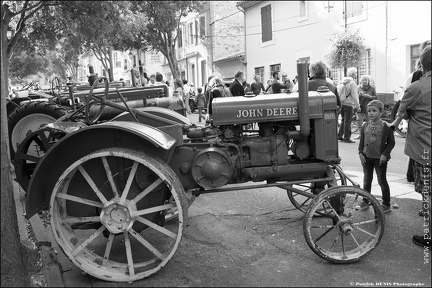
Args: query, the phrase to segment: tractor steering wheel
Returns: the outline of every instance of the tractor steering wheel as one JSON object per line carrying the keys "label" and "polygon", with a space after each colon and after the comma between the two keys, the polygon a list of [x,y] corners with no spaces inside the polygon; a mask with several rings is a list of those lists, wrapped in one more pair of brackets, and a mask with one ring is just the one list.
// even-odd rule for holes
{"label": "tractor steering wheel", "polygon": [[[108,96],[109,88],[109,84],[108,79],[104,76],[102,76],[98,78],[94,82],[90,90],[88,95],[86,95],[86,110],[85,108],[86,122],[89,124],[95,124],[99,119],[102,114],[103,110],[105,106],[105,101],[107,100]],[[105,80],[105,89],[103,97],[99,96],[93,95],[93,91],[98,85],[98,84],[101,80]],[[99,102],[100,106],[98,111],[92,120],[90,117],[90,104],[95,104]],[[94,100],[95,101],[90,101],[90,100]]]}
{"label": "tractor steering wheel", "polygon": [[51,82],[51,90],[52,96],[55,96],[56,95],[54,91],[56,89],[57,91],[59,95],[60,93],[61,86],[60,79],[58,77],[54,77]]}

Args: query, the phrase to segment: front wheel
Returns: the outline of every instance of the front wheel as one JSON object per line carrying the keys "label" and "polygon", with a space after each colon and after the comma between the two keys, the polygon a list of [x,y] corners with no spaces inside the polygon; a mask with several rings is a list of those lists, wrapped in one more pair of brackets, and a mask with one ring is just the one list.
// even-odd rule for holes
{"label": "front wheel", "polygon": [[[350,263],[355,262],[369,253],[379,244],[383,236],[384,230],[384,214],[377,199],[365,190],[356,187],[346,186],[337,186],[326,190],[315,198],[309,207],[305,216],[303,225],[304,235],[308,246],[319,256],[324,259],[334,263]],[[365,197],[372,206],[365,210],[358,209],[360,203]],[[317,213],[322,217],[315,217]]]}
{"label": "front wheel", "polygon": [[[78,267],[87,273],[102,280],[120,282],[131,282],[150,276],[164,267],[174,254],[178,247],[187,221],[187,199],[180,181],[170,167],[159,159],[135,150],[118,148],[107,148],[89,154],[79,159],[64,171],[54,187],[50,202],[51,228],[56,241],[67,257]],[[171,208],[176,208],[178,215],[176,219],[165,223],[165,215]]]}

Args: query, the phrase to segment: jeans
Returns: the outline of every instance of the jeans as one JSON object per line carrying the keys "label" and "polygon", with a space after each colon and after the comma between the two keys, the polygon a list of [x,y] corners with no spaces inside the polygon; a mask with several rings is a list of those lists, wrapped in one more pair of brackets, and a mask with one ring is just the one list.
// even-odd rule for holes
{"label": "jeans", "polygon": [[339,140],[341,138],[346,140],[351,138],[351,123],[353,116],[353,107],[351,106],[342,105],[341,111],[341,115],[342,119],[341,124],[339,128],[338,136]]}
{"label": "jeans", "polygon": [[386,205],[390,205],[390,188],[386,176],[387,166],[387,162],[380,165],[380,159],[368,158],[366,156],[366,162],[363,168],[364,177],[363,180],[363,189],[370,193],[371,191],[371,186],[373,178],[373,172],[375,168],[377,176],[378,184],[380,185],[382,194],[383,204]]}

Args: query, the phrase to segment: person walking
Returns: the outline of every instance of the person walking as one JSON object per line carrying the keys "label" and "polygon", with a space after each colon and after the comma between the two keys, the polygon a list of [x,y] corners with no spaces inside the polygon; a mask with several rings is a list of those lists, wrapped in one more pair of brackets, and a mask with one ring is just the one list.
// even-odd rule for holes
{"label": "person walking", "polygon": [[[360,131],[360,142],[358,148],[360,160],[363,167],[364,178],[363,179],[363,189],[370,193],[371,193],[371,186],[373,178],[373,171],[375,170],[382,194],[382,202],[381,207],[384,213],[391,212],[390,199],[390,188],[386,177],[388,160],[390,160],[390,154],[395,145],[394,131],[387,126],[381,118],[383,112],[384,106],[382,102],[378,100],[373,100],[367,104],[366,110],[370,120],[363,125]],[[365,210],[371,205],[365,197],[355,209]]]}
{"label": "person walking", "polygon": [[198,88],[197,89],[198,93],[196,97],[196,99],[198,110],[198,118],[199,118],[198,122],[201,122],[201,117],[204,121],[205,119],[205,118],[203,114],[203,110],[205,105],[206,100],[204,95],[202,92],[202,88],[200,87]]}
{"label": "person walking", "polygon": [[431,60],[431,45],[427,45],[421,52],[420,57],[421,68],[423,72],[422,78],[414,82],[406,88],[401,100],[396,119],[391,123],[387,124],[394,130],[405,117],[409,120],[408,125],[408,129],[406,137],[404,153],[414,160],[414,180],[415,191],[422,194],[423,198],[423,215],[428,227],[424,227],[421,235],[414,235],[411,240],[417,245],[424,247],[431,247],[431,216],[430,184],[431,174],[431,119]]}
{"label": "person walking", "polygon": [[251,88],[252,92],[256,95],[258,95],[263,92],[265,91],[264,85],[260,82],[260,76],[258,75],[254,75],[254,80],[255,82],[251,84]]}
{"label": "person walking", "polygon": [[236,72],[234,81],[231,84],[229,89],[231,93],[232,96],[244,96],[245,94],[245,90],[243,86],[244,77],[244,73],[241,71],[237,71],[239,72]]}
{"label": "person walking", "polygon": [[342,83],[338,87],[338,91],[341,102],[341,115],[342,119],[341,124],[339,128],[338,137],[339,140],[348,143],[355,143],[355,141],[351,140],[351,123],[355,107],[360,112],[360,108],[358,94],[358,88],[356,82],[353,80],[356,79],[357,70],[354,66],[347,69],[347,77],[344,78]]}
{"label": "person walking", "polygon": [[188,85],[188,81],[185,79],[181,80],[183,81],[184,97],[184,100],[186,107],[187,114],[191,114],[190,105],[189,106],[190,92],[190,86]]}
{"label": "person walking", "polygon": [[[358,112],[357,113],[357,117],[358,127],[362,126],[363,122],[367,122],[369,121],[368,116],[368,114],[366,110],[367,106],[367,104],[373,100],[377,99],[377,97],[376,90],[374,86],[370,85],[370,77],[367,75],[363,75],[360,79],[360,83],[358,87],[358,91],[360,107],[360,111]],[[360,139],[360,134],[354,138],[355,139]]]}

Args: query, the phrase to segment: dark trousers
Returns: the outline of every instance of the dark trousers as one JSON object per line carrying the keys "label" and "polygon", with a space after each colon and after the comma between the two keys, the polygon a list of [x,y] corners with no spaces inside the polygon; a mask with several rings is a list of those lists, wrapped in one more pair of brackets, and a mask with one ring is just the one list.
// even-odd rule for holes
{"label": "dark trousers", "polygon": [[364,177],[363,180],[363,189],[371,193],[371,188],[373,177],[373,172],[375,168],[377,176],[378,184],[380,185],[382,194],[383,204],[390,205],[390,188],[386,176],[387,166],[387,162],[380,165],[380,159],[366,158],[366,162],[363,168]]}
{"label": "dark trousers", "polygon": [[342,105],[341,111],[341,115],[342,119],[341,124],[339,128],[338,137],[346,140],[351,138],[351,123],[353,116],[353,107],[344,105]]}
{"label": "dark trousers", "polygon": [[198,107],[199,122],[201,122],[201,117],[204,121],[205,119],[206,118],[202,115],[203,109],[203,107]]}
{"label": "dark trousers", "polygon": [[414,160],[411,158],[409,158],[408,166],[406,175],[408,183],[409,182],[414,182]]}

